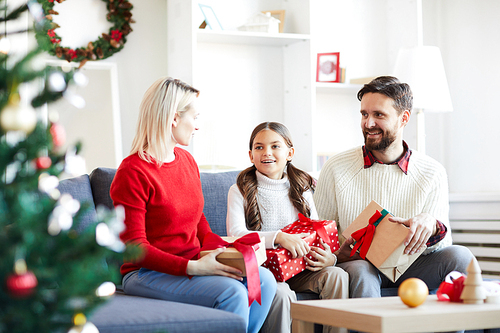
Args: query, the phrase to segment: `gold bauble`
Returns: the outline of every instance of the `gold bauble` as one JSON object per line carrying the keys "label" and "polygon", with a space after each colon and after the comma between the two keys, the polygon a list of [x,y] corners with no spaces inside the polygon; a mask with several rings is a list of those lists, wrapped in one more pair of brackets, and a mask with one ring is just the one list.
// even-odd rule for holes
{"label": "gold bauble", "polygon": [[4,131],[21,131],[27,134],[31,133],[36,126],[37,122],[37,118],[36,113],[34,109],[30,107],[25,107],[20,105],[16,103],[10,103],[1,111],[0,118],[0,125]]}

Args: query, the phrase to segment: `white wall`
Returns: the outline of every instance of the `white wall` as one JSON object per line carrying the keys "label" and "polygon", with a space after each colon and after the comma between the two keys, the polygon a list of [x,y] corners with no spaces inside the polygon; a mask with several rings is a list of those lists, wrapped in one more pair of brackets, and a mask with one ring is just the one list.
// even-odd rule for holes
{"label": "white wall", "polygon": [[[496,0],[423,0],[424,10],[424,45],[438,45],[442,52],[455,112],[447,114],[430,114],[426,115],[427,137],[427,152],[445,165],[449,174],[450,191],[455,193],[500,192],[500,177],[497,170],[500,160],[497,147],[500,137],[498,129],[500,115],[495,96],[500,89],[500,67],[497,60],[500,49],[498,34],[500,30],[500,3]],[[341,51],[341,65],[347,67],[348,78],[383,75],[391,72],[398,48],[411,45],[416,38],[415,11],[415,0],[314,0],[311,32],[318,52]],[[127,155],[134,134],[138,108],[144,92],[157,77],[167,75],[165,57],[168,47],[166,36],[166,0],[142,0],[134,2],[133,17],[138,22],[132,25],[133,31],[128,37],[128,42],[123,50],[105,61],[116,62],[118,69],[124,156]],[[327,96],[318,96],[318,107],[324,108],[316,114],[316,121],[324,124],[337,122],[358,132],[346,134],[354,144],[358,144],[360,137],[357,103],[354,92],[350,102],[350,91],[334,100]],[[318,143],[320,152],[339,141],[340,133]],[[414,146],[414,130],[411,125],[406,131],[407,140]],[[234,126],[239,119],[229,116],[228,126]],[[241,141],[246,143],[249,133],[242,133]],[[245,118],[251,119],[251,115],[246,113]],[[343,117],[334,117],[337,112]],[[331,105],[332,113],[327,109]]]}
{"label": "white wall", "polygon": [[[427,153],[442,163],[448,171],[450,192],[464,194],[481,192],[500,193],[500,175],[497,170],[500,160],[497,147],[500,140],[500,131],[496,128],[500,118],[495,96],[500,89],[500,67],[497,59],[500,51],[499,24],[500,3],[496,0],[423,0],[424,45],[435,45],[441,49],[454,109],[453,113],[441,114],[426,114]],[[417,31],[416,0],[315,0],[316,14],[312,20],[314,27],[313,34],[318,52],[341,52],[341,66],[346,66],[348,78],[367,77],[391,74],[399,48],[414,46],[417,42]],[[346,91],[342,93],[317,95],[317,122],[325,133],[324,140],[317,142],[319,152],[334,152],[362,142],[359,126],[359,104],[355,99],[355,92]],[[416,120],[414,116],[405,130],[405,140],[414,148],[416,143]]]}
{"label": "white wall", "polygon": [[500,29],[500,2],[496,0],[440,0],[435,2],[427,0],[424,5],[430,18],[434,15],[434,22],[426,26],[432,29],[424,32],[424,40],[441,48],[454,109],[452,113],[440,115],[429,115],[426,122],[429,143],[440,143],[428,145],[429,153],[440,156],[449,173],[450,191],[458,193],[500,192],[500,172],[499,174],[500,157],[498,153],[500,114],[498,110],[497,96],[500,89],[500,67],[498,63],[498,55],[500,51],[500,39],[498,33]]}

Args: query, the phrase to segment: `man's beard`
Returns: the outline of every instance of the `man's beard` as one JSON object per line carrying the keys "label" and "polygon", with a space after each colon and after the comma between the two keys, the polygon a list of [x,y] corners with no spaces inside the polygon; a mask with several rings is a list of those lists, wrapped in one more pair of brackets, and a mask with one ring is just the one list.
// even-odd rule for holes
{"label": "man's beard", "polygon": [[[364,129],[363,134],[365,141],[365,146],[368,150],[373,151],[384,151],[396,140],[396,136],[394,132],[389,131],[389,132],[382,131],[382,137],[379,141],[375,142],[375,140],[369,139],[367,139],[367,134],[365,130]],[[371,129],[370,132],[374,130],[380,130],[378,129]]]}

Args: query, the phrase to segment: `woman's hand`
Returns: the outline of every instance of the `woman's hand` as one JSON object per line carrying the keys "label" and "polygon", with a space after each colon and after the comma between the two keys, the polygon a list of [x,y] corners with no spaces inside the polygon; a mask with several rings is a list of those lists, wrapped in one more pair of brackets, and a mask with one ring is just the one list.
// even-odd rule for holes
{"label": "woman's hand", "polygon": [[310,250],[309,245],[302,239],[310,235],[308,233],[294,234],[290,234],[283,232],[279,232],[276,237],[275,243],[280,245],[284,248],[291,252],[292,258],[299,258],[305,256]]}
{"label": "woman's hand", "polygon": [[225,251],[226,248],[219,248],[204,256],[198,260],[189,260],[186,271],[187,275],[219,275],[229,277],[241,281],[244,279],[241,276],[242,272],[238,269],[230,266],[225,265],[221,263],[216,260],[217,255]]}
{"label": "woman's hand", "polygon": [[319,271],[326,267],[334,266],[337,260],[336,256],[332,253],[329,245],[327,244],[320,237],[320,241],[323,248],[318,247],[314,246],[311,247],[311,251],[310,254],[317,260],[312,260],[307,257],[303,257],[306,260],[307,266],[306,268],[311,271]]}

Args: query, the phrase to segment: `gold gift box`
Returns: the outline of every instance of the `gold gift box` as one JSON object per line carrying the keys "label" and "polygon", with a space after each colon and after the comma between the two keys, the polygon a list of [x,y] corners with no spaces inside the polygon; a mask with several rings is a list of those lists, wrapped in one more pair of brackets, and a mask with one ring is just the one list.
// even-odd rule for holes
{"label": "gold gift box", "polygon": [[[404,253],[405,246],[403,242],[407,235],[409,229],[402,224],[390,222],[388,219],[391,215],[387,214],[380,222],[376,228],[371,245],[366,255],[367,259],[394,283],[411,265],[421,254],[423,250],[412,255]],[[370,217],[378,210],[382,212],[383,208],[376,201],[371,201],[370,203],[349,226],[344,230],[343,235],[347,240],[352,233],[368,225]]]}

